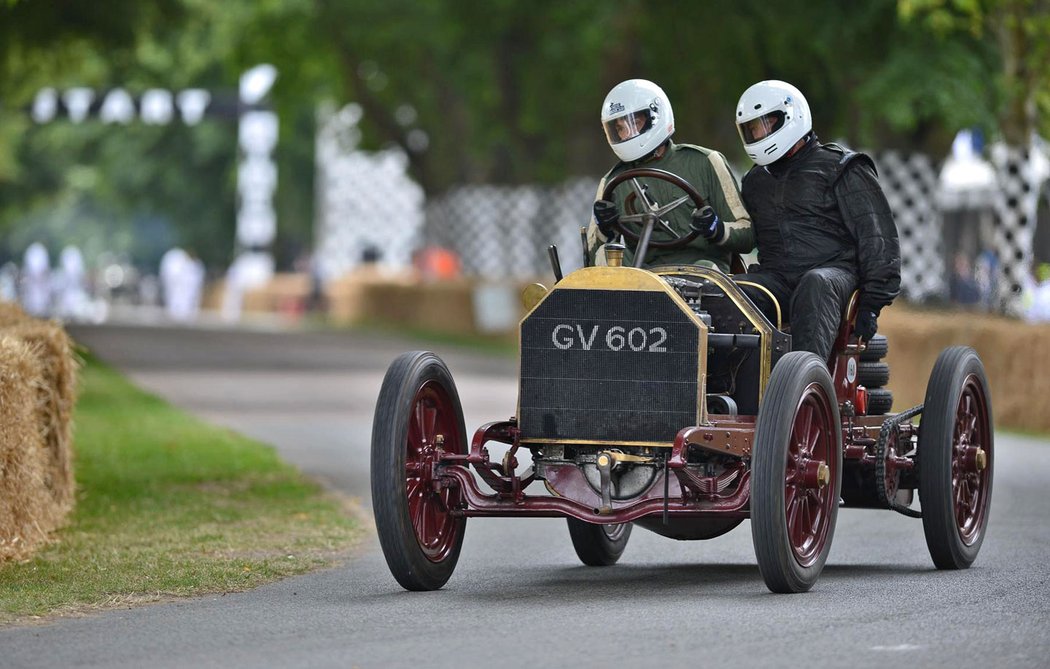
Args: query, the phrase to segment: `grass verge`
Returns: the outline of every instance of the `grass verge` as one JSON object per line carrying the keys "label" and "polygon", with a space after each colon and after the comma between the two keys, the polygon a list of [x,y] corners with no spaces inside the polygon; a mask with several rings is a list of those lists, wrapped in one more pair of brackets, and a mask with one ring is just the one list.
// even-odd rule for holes
{"label": "grass verge", "polygon": [[75,413],[77,505],[66,527],[59,532],[55,542],[26,562],[0,564],[0,624],[57,614],[66,614],[188,595],[244,590],[286,576],[333,564],[345,555],[360,533],[358,524],[339,501],[279,459],[273,449],[232,432],[205,424],[134,387],[115,371],[89,358],[81,374],[81,394]]}

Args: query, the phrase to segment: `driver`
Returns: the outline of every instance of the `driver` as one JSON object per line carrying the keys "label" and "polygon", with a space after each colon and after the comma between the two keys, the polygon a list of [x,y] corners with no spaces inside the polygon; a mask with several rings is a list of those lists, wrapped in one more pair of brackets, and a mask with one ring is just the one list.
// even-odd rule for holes
{"label": "driver", "polygon": [[[728,272],[731,253],[748,253],[755,247],[750,219],[742,203],[737,184],[722,153],[694,145],[673,143],[670,138],[674,131],[674,116],[670,102],[661,88],[648,80],[634,79],[617,84],[603,101],[601,119],[608,143],[620,161],[599,183],[597,199],[593,208],[594,216],[588,229],[588,254],[592,262],[604,263],[603,244],[615,238],[620,213],[641,213],[649,209],[627,182],[614,191],[615,202],[600,199],[608,181],[624,171],[641,167],[658,169],[673,173],[691,184],[709,206],[696,209],[689,201],[667,212],[661,219],[681,238],[699,229],[700,235],[683,248],[649,248],[646,265],[691,264],[706,265]],[[641,183],[651,204],[665,205],[685,194],[667,181],[642,177]],[[671,235],[658,221],[652,237],[653,241],[666,241]],[[634,242],[629,240],[623,263],[632,264]]]}

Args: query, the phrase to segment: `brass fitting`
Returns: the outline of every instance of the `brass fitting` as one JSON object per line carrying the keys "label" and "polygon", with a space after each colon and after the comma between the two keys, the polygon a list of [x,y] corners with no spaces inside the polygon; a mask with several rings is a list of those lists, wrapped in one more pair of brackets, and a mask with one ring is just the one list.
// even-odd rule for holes
{"label": "brass fitting", "polygon": [[549,291],[542,283],[534,283],[525,287],[522,292],[521,297],[522,303],[526,311],[531,311],[546,295]]}
{"label": "brass fitting", "polygon": [[817,469],[817,483],[819,488],[823,488],[829,484],[831,480],[831,476],[830,469],[827,464],[822,462],[819,465]]}

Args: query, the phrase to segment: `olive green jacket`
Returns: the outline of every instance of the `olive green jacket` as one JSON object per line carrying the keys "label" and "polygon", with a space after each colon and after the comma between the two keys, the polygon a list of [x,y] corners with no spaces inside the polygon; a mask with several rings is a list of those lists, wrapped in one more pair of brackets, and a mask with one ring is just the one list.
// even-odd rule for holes
{"label": "olive green jacket", "polygon": [[[694,264],[715,265],[728,272],[732,253],[748,253],[754,248],[755,242],[750,219],[740,197],[738,184],[721,153],[695,145],[670,143],[664,155],[648,162],[618,163],[599,183],[596,199],[601,199],[606,183],[621,172],[640,167],[659,169],[673,173],[691,184],[725,224],[725,233],[711,242],[699,236],[682,249],[649,249],[645,265]],[[666,181],[644,177],[638,181],[647,188],[647,195],[661,205],[683,196],[684,192]],[[693,203],[687,201],[666,214],[663,218],[681,237],[689,234]],[[604,263],[603,244],[609,241],[598,229],[592,216],[588,230],[588,254],[592,262]],[[622,214],[641,212],[636,202],[627,203],[634,191],[630,183],[626,182],[616,187],[612,198]],[[633,264],[633,241],[628,240],[623,264]],[[652,239],[661,239],[659,223]]]}

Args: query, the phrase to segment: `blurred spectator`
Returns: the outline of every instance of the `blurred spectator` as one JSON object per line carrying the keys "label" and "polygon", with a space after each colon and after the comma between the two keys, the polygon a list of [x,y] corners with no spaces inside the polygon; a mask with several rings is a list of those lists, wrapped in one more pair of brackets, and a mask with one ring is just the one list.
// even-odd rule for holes
{"label": "blurred spectator", "polygon": [[970,261],[963,252],[955,253],[953,271],[949,284],[950,296],[953,302],[962,305],[977,305],[981,300],[981,293],[975,278]]}
{"label": "blurred spectator", "polygon": [[205,272],[202,261],[180,248],[176,247],[166,252],[161,260],[159,271],[165,306],[168,316],[175,321],[184,322],[194,321],[198,316]]}
{"label": "blurred spectator", "polygon": [[310,279],[310,292],[305,307],[306,311],[322,311],[326,310],[323,288],[323,282],[319,265],[314,254],[308,251],[304,251],[298,255],[293,263],[293,269],[296,273],[308,275]]}
{"label": "blurred spectator", "polygon": [[195,321],[199,315],[206,271],[203,263],[194,251],[190,250],[186,253],[187,262],[182,276],[183,284],[180,294],[183,299],[178,310],[185,321]]}
{"label": "blurred spectator", "polygon": [[139,304],[149,307],[155,307],[161,304],[161,289],[158,277],[152,274],[144,274],[140,279],[138,284],[139,298]]}
{"label": "blurred spectator", "polygon": [[225,278],[225,285],[221,307],[221,314],[224,320],[231,322],[235,322],[240,320],[242,313],[245,292],[252,283],[253,274],[248,255],[242,254],[235,258],[228,268]]}
{"label": "blurred spectator", "polygon": [[39,317],[46,317],[50,315],[50,299],[51,295],[49,254],[43,244],[34,241],[26,250],[24,255],[21,290],[22,304],[28,314]]}
{"label": "blurred spectator", "polygon": [[59,265],[54,274],[52,281],[52,289],[54,297],[55,315],[64,320],[80,321],[87,320],[91,317],[92,305],[87,293],[84,261],[80,250],[74,246],[67,246],[60,252]]}
{"label": "blurred spectator", "polygon": [[0,300],[8,302],[18,302],[18,285],[19,271],[17,265],[12,262],[6,262],[0,269]]}
{"label": "blurred spectator", "polygon": [[1033,280],[1031,277],[1024,288],[1025,294],[1023,297],[1025,319],[1030,322],[1050,322],[1050,263],[1042,263],[1035,270],[1036,276]]}
{"label": "blurred spectator", "polygon": [[982,309],[989,312],[995,310],[998,297],[998,285],[996,280],[998,264],[998,258],[993,250],[984,250],[977,258],[974,269],[974,279],[977,285],[980,296],[980,302]]}

